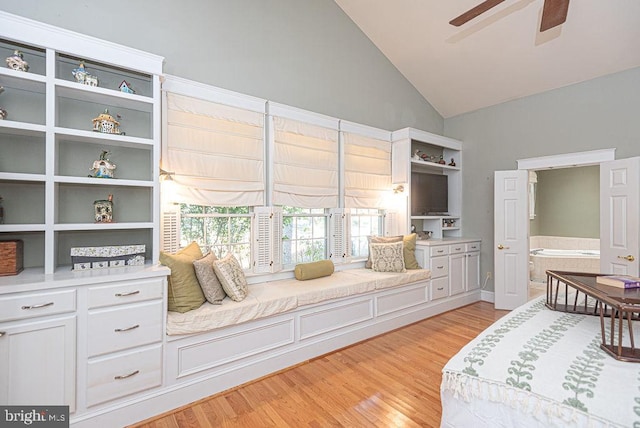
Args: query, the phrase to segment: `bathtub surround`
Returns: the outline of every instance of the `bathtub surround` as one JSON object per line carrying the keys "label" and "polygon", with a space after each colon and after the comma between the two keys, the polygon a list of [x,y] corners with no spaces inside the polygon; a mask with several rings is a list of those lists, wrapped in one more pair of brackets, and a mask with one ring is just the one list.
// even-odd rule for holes
{"label": "bathtub surround", "polygon": [[592,238],[583,238],[548,236],[530,236],[530,278],[532,282],[537,282],[542,283],[546,282],[546,270],[569,271],[573,271],[591,273],[598,273],[600,269],[600,240]]}

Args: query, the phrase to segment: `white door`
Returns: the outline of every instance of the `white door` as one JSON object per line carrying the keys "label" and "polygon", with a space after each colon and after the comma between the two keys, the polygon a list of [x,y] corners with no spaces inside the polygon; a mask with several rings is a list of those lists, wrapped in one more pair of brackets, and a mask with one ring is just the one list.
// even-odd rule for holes
{"label": "white door", "polygon": [[528,170],[517,170],[513,171],[496,171],[494,187],[494,240],[495,308],[511,310],[527,302],[528,295],[529,269],[529,256],[528,177]]}
{"label": "white door", "polygon": [[600,242],[601,251],[600,268],[601,273],[618,274],[624,274],[638,276],[639,272],[638,252],[639,248],[640,194],[640,157],[630,158],[601,163],[600,170]]}

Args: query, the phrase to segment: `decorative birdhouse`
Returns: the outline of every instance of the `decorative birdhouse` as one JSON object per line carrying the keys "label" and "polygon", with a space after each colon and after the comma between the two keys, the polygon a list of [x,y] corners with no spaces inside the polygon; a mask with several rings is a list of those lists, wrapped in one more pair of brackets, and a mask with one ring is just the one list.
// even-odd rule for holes
{"label": "decorative birdhouse", "polygon": [[24,72],[28,71],[29,67],[28,63],[23,59],[23,55],[21,51],[15,50],[13,54],[6,58],[7,66],[11,69],[19,71],[24,71]]}
{"label": "decorative birdhouse", "polygon": [[109,151],[102,151],[99,160],[94,161],[91,169],[93,173],[93,178],[114,178],[114,170],[116,169],[116,165],[110,162],[110,161],[107,157]]}
{"label": "decorative birdhouse", "polygon": [[93,131],[98,132],[112,134],[124,135],[124,133],[120,131],[119,126],[119,122],[114,119],[109,113],[107,109],[105,109],[104,113],[93,119]]}
{"label": "decorative birdhouse", "polygon": [[135,92],[132,88],[130,84],[124,80],[120,83],[119,87],[120,91],[126,93],[134,94]]}
{"label": "decorative birdhouse", "polygon": [[91,86],[98,86],[98,78],[95,76],[88,73],[83,62],[81,62],[78,67],[72,70],[72,74],[75,79],[78,83],[85,84]]}
{"label": "decorative birdhouse", "polygon": [[111,223],[113,220],[113,195],[110,194],[107,200],[98,200],[94,201],[94,218],[96,223]]}

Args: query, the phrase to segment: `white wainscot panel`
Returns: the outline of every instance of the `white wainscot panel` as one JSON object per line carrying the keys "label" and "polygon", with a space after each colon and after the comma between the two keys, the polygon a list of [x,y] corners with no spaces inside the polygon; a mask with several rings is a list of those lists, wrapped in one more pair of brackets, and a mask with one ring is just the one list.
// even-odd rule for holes
{"label": "white wainscot panel", "polygon": [[352,300],[328,307],[323,306],[311,311],[299,314],[300,340],[304,340],[318,335],[347,327],[354,324],[373,319],[374,315],[373,304],[373,295],[364,299]]}
{"label": "white wainscot panel", "polygon": [[249,325],[247,329],[216,337],[193,344],[178,347],[178,378],[213,368],[289,344],[294,342],[294,322],[293,318],[267,323],[262,322],[258,325]]}
{"label": "white wainscot panel", "polygon": [[424,283],[410,288],[397,291],[377,297],[377,315],[379,316],[424,303],[428,301],[428,289]]}

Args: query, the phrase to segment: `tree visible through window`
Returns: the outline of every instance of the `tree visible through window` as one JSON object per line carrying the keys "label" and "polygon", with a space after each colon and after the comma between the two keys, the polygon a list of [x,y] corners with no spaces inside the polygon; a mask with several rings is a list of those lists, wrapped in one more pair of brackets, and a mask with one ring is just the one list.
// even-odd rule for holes
{"label": "tree visible through window", "polygon": [[290,266],[300,263],[322,260],[327,258],[327,224],[328,215],[324,209],[310,209],[284,206],[283,209],[283,265]]}
{"label": "tree visible through window", "polygon": [[195,240],[201,247],[204,253],[211,251],[220,259],[230,252],[236,257],[245,270],[251,267],[251,250],[250,246],[251,238],[251,212],[249,207],[222,207],[180,204],[181,216],[181,248]]}

